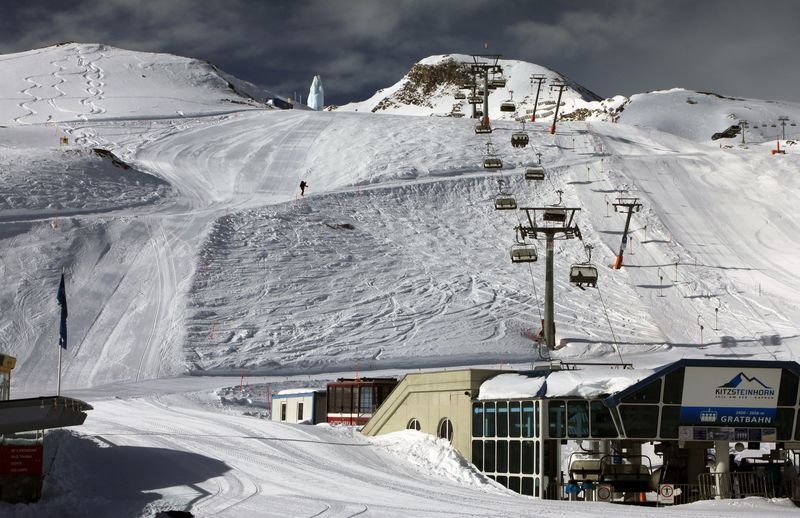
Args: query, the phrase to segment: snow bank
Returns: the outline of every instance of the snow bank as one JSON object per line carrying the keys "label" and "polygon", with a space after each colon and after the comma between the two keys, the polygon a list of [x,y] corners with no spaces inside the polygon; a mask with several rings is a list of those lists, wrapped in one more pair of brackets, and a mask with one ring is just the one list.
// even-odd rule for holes
{"label": "snow bank", "polygon": [[625,370],[595,369],[586,369],[573,371],[555,371],[545,375],[532,377],[521,374],[503,374],[493,377],[482,384],[478,398],[482,400],[501,399],[513,399],[537,397],[583,397],[588,398],[618,392],[653,374],[653,370],[647,369]]}
{"label": "snow bank", "polygon": [[413,430],[405,430],[388,434],[371,437],[366,437],[369,442],[407,463],[411,464],[422,473],[437,478],[449,480],[465,485],[501,491],[505,491],[459,454],[448,441],[434,436]]}

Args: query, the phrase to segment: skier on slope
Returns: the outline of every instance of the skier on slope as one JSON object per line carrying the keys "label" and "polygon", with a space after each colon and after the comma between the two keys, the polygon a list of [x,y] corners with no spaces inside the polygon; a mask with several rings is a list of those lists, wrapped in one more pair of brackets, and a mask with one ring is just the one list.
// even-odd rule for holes
{"label": "skier on slope", "polygon": [[303,180],[301,180],[300,184],[301,196],[304,196],[304,192],[306,188],[309,185]]}

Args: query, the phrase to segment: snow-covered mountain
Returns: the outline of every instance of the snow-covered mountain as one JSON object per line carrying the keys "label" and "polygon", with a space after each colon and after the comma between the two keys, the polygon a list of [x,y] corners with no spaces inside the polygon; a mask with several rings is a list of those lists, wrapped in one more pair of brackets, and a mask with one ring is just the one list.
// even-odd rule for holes
{"label": "snow-covered mountain", "polygon": [[[341,111],[384,113],[408,115],[457,116],[462,113],[469,117],[471,108],[466,99],[458,100],[453,96],[460,91],[460,86],[469,76],[464,75],[460,64],[473,62],[472,56],[456,54],[429,56],[413,65],[410,71],[394,85],[380,90],[367,100],[347,104],[336,108]],[[546,79],[539,96],[537,112],[537,118],[552,119],[557,98],[557,91],[552,91],[548,86],[556,81],[563,82],[567,85],[562,95],[563,111],[572,112],[576,101],[601,101],[600,97],[566,77],[548,68],[523,61],[501,59],[496,63],[502,67],[506,85],[490,91],[489,100],[489,116],[492,120],[501,119],[512,120],[532,113],[536,91],[535,83],[531,83],[531,76],[537,74],[544,75]],[[500,104],[507,100],[513,100],[517,106],[516,112],[500,112]]]}
{"label": "snow-covered mountain", "polygon": [[0,124],[26,124],[127,117],[156,118],[199,115],[250,107],[264,107],[261,103],[272,94],[250,83],[234,78],[207,62],[173,55],[136,52],[99,44],[66,43],[0,57]]}
{"label": "snow-covered mountain", "polygon": [[[84,428],[62,438],[56,479],[57,511],[80,502],[78,514],[106,516],[121,503],[146,515],[177,504],[207,515],[248,516],[277,503],[291,514],[355,514],[380,501],[376,515],[459,515],[465,500],[479,510],[504,507],[512,517],[530,514],[530,501],[463,472],[438,483],[414,470],[408,456],[388,455],[347,431],[300,428],[222,413],[211,389],[233,386],[245,398],[241,375],[284,388],[315,384],[355,371],[400,375],[412,369],[480,364],[529,366],[541,357],[533,339],[540,328],[544,265],[521,266],[508,261],[518,214],[493,210],[500,179],[522,207],[561,203],[581,209],[578,218],[583,240],[558,241],[555,253],[556,359],[632,362],[637,368],[652,368],[686,356],[795,360],[800,352],[800,246],[797,242],[800,153],[786,141],[787,155],[773,156],[771,137],[744,147],[722,147],[705,134],[723,130],[731,107],[774,107],[793,118],[796,104],[721,99],[676,91],[613,99],[600,119],[624,106],[618,123],[565,119],[553,136],[546,121],[527,126],[531,145],[513,149],[509,140],[519,123],[498,119],[490,137],[474,135],[473,120],[381,114],[265,109],[236,93],[213,67],[186,58],[129,52],[98,45],[73,44],[0,57],[3,98],[0,110],[0,351],[18,357],[11,392],[18,397],[53,393],[57,369],[58,310],[55,295],[62,269],[66,270],[70,339],[64,359],[63,388],[96,405]],[[644,209],[633,216],[624,269],[611,270],[624,220],[610,208],[618,195],[639,197]],[[598,289],[579,290],[567,281],[568,266],[588,260],[582,245],[594,245],[592,260],[600,272]],[[527,65],[509,63],[509,88],[529,89]],[[548,175],[544,182],[524,181],[524,167],[537,161],[539,152]],[[493,173],[481,167],[490,139],[505,167]],[[557,502],[536,507],[542,516],[562,516],[566,509]],[[577,516],[619,515],[621,508],[597,506]],[[571,92],[573,107],[602,103],[576,90]],[[692,135],[674,114],[683,110],[700,126]],[[117,486],[112,483],[118,465],[133,466]],[[419,456],[441,455],[447,446],[436,445]],[[310,184],[302,198],[297,187],[302,178]],[[197,375],[236,373],[236,379]],[[102,478],[100,496],[90,482]]]}

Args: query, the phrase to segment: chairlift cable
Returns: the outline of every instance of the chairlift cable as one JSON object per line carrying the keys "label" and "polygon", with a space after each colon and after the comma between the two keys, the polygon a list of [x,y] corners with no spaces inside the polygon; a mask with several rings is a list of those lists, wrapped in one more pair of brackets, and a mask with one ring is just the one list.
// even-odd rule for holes
{"label": "chairlift cable", "polygon": [[[538,293],[533,272],[533,265],[529,263],[529,272],[534,292],[534,303],[537,309],[539,316],[540,321],[543,320],[542,311],[540,304],[539,305]],[[519,215],[519,211],[516,213],[519,225],[521,228],[523,224]]]}
{"label": "chairlift cable", "polygon": [[625,364],[620,350],[610,319],[601,291],[599,287],[597,287],[598,294],[610,329],[614,343],[614,347],[619,357],[621,364]]}

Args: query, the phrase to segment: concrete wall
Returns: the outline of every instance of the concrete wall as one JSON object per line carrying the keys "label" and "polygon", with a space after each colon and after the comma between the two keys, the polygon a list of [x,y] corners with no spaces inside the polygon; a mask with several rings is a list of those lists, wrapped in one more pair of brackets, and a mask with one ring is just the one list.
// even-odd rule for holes
{"label": "concrete wall", "polygon": [[487,379],[506,371],[468,369],[462,370],[432,372],[408,374],[393,391],[389,397],[378,409],[361,431],[366,435],[378,435],[406,429],[411,419],[416,418],[420,423],[422,432],[436,436],[442,419],[449,418],[453,426],[452,445],[466,458],[471,461],[471,407],[472,399],[477,397],[480,385]]}

